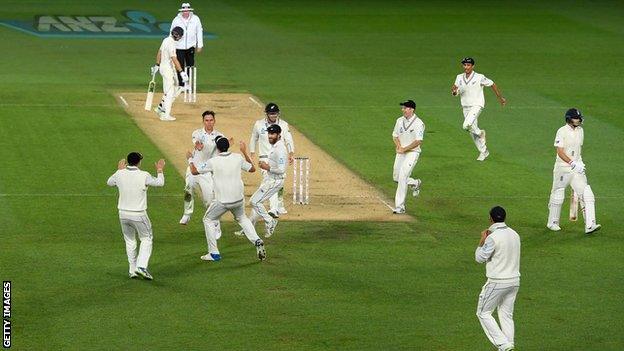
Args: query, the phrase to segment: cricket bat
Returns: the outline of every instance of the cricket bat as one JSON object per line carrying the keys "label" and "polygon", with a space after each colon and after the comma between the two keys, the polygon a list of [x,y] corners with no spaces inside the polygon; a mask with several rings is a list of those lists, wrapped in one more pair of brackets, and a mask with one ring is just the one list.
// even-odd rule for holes
{"label": "cricket bat", "polygon": [[152,76],[151,80],[148,85],[148,88],[147,95],[144,109],[150,112],[152,104],[155,90],[155,79],[156,71]]}
{"label": "cricket bat", "polygon": [[577,194],[576,194],[573,189],[570,196],[570,203],[569,220],[572,221],[577,221],[578,211],[579,200]]}

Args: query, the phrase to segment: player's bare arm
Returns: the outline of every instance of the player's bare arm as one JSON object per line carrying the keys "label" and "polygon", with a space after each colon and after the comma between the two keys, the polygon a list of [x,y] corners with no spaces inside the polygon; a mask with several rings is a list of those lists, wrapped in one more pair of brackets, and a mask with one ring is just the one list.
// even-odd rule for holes
{"label": "player's bare arm", "polygon": [[572,160],[565,152],[564,148],[560,147],[556,147],[556,151],[558,156],[565,162],[569,164],[573,161]]}
{"label": "player's bare arm", "polygon": [[161,52],[159,49],[156,56],[156,64],[159,65],[160,65],[161,61]]}
{"label": "player's bare arm", "polygon": [[182,72],[183,70],[180,63],[177,58],[176,56],[172,56],[171,59],[174,65],[177,72]]}
{"label": "player's bare arm", "polygon": [[481,231],[481,236],[480,241],[478,246],[481,247],[483,246],[487,237],[491,232],[490,233],[489,229],[488,229]]}
{"label": "player's bare arm", "polygon": [[121,159],[118,163],[118,170],[120,170],[125,169],[127,164],[125,159]]}
{"label": "player's bare arm", "polygon": [[458,94],[459,87],[455,84],[453,84],[451,88],[451,93],[453,96],[457,96]]}
{"label": "player's bare arm", "polygon": [[240,141],[239,144],[239,148],[244,157],[247,162],[251,164],[251,169],[250,167],[249,173],[251,173],[255,172],[256,169],[250,156],[248,153],[246,144],[242,141]]}
{"label": "player's bare arm", "polygon": [[415,141],[411,143],[405,147],[401,147],[399,148],[403,151],[402,153],[408,152],[409,151],[418,147],[422,144],[422,140],[415,140]]}
{"label": "player's bare arm", "polygon": [[506,99],[503,97],[495,83],[491,86],[491,87],[497,97],[497,98],[502,106],[505,106],[506,104]]}
{"label": "player's bare arm", "polygon": [[399,139],[397,137],[393,137],[393,140],[395,145],[395,149],[397,152],[398,153],[403,153],[398,151],[401,147]]}

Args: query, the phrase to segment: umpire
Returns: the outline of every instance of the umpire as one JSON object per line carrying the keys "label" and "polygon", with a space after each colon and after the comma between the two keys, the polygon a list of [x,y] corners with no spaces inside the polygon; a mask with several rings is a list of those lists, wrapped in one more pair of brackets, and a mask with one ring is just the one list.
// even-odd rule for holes
{"label": "umpire", "polygon": [[[189,3],[183,3],[178,14],[173,20],[171,24],[171,28],[180,27],[184,30],[184,34],[182,38],[176,42],[176,52],[177,58],[181,65],[184,72],[185,67],[195,67],[195,52],[200,53],[203,47],[203,30],[200,18],[194,14],[193,9]],[[184,84],[178,72],[178,81],[180,86],[184,86]]]}

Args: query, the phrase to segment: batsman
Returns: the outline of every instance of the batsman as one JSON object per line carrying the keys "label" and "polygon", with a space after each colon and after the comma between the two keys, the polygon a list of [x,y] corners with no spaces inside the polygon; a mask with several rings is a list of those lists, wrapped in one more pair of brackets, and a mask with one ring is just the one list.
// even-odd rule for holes
{"label": "batsman", "polygon": [[180,27],[176,27],[172,29],[170,36],[164,39],[158,51],[156,58],[156,64],[150,69],[153,76],[158,70],[163,78],[163,94],[161,102],[155,109],[161,121],[174,121],[175,119],[171,114],[172,105],[179,91],[176,87],[176,82],[177,78],[175,73],[178,72],[184,83],[188,82],[188,75],[184,72],[176,55],[176,46],[175,42],[181,39],[185,31]]}
{"label": "batsman", "polygon": [[554,145],[557,153],[553,174],[553,182],[549,204],[549,213],[547,227],[553,231],[560,231],[560,219],[561,209],[565,196],[565,189],[569,184],[577,195],[583,211],[585,222],[585,233],[590,234],[600,229],[601,225],[596,223],[595,212],[595,196],[587,180],[585,165],[582,159],[581,150],[584,141],[583,116],[577,108],[571,108],[565,114],[566,124],[557,131]]}

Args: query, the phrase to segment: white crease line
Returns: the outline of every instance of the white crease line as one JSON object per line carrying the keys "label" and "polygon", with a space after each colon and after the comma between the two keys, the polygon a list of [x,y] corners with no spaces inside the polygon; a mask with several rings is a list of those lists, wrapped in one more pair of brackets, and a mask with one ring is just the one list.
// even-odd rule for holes
{"label": "white crease line", "polygon": [[258,106],[261,107],[263,107],[261,103],[256,100],[252,97],[250,95],[249,99]]}
{"label": "white crease line", "polygon": [[380,197],[378,196],[377,198],[386,206],[391,210],[394,210],[394,208],[392,207],[385,201]]}
{"label": "white crease line", "polygon": [[129,105],[126,100],[125,100],[123,96],[119,95],[119,97],[122,101],[127,108]]}

